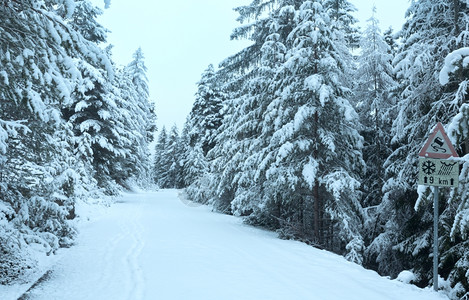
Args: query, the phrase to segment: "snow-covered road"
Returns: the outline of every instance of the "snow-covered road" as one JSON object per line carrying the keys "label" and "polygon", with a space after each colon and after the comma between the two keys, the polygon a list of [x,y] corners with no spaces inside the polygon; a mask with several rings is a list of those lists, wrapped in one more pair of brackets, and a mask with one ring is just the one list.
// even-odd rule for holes
{"label": "snow-covered road", "polygon": [[29,292],[26,299],[57,299],[72,300],[97,299],[104,300],[175,299],[208,300],[276,299],[361,300],[372,299],[401,300],[406,299],[421,300],[447,299],[429,290],[422,290],[412,286],[383,278],[372,272],[346,261],[342,257],[310,247],[298,242],[277,239],[275,234],[243,225],[240,219],[211,212],[207,207],[192,205],[178,198],[178,192],[174,190],[164,190],[157,192],[125,195],[122,200],[112,206],[102,215],[83,226],[77,245],[64,251],[48,278]]}

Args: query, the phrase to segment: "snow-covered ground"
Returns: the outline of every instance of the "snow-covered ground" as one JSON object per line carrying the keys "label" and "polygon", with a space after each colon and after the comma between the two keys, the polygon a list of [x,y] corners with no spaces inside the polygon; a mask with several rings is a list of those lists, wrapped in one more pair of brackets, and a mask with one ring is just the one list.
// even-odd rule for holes
{"label": "snow-covered ground", "polygon": [[[405,299],[420,300],[447,299],[429,289],[423,290],[413,286],[381,277],[376,273],[349,262],[339,256],[293,241],[279,240],[275,234],[244,225],[241,219],[211,212],[209,208],[181,200],[176,190],[164,190],[159,192],[127,194],[120,201],[82,225],[81,233],[76,246],[61,251],[47,279],[31,290],[23,299],[78,299],[110,299],[114,300],[165,299],[218,300],[237,299],[278,299],[359,300],[372,299],[401,300]],[[8,290],[3,287],[4,295],[1,300],[10,300],[4,297]]]}

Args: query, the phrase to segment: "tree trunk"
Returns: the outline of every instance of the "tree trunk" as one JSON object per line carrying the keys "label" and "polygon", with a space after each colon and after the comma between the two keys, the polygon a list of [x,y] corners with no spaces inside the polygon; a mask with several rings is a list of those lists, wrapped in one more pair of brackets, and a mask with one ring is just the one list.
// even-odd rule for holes
{"label": "tree trunk", "polygon": [[454,24],[455,36],[458,36],[459,34],[459,15],[460,7],[459,0],[453,0],[454,10]]}
{"label": "tree trunk", "polygon": [[464,145],[465,147],[464,151],[465,149],[464,153],[465,152],[464,154],[468,154],[469,152],[469,138],[468,136],[465,140]]}
{"label": "tree trunk", "polygon": [[[320,236],[321,228],[321,214],[320,212],[321,208],[319,196],[319,181],[317,177],[315,181],[314,192],[314,237],[317,243],[321,245],[322,241]],[[315,128],[315,133],[314,131],[316,143],[318,143],[318,114],[316,111],[314,118]],[[314,151],[314,157],[317,161],[318,157],[318,151],[317,147]]]}

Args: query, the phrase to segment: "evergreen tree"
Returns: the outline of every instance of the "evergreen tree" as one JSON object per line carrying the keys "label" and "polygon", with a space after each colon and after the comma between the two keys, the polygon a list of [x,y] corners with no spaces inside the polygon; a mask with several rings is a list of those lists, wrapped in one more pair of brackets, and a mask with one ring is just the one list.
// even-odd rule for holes
{"label": "evergreen tree", "polygon": [[[384,182],[384,171],[383,164],[392,151],[389,147],[391,124],[394,117],[392,108],[394,104],[390,92],[396,85],[391,63],[390,47],[381,34],[378,21],[375,16],[376,11],[373,7],[373,13],[364,32],[360,43],[361,53],[358,58],[358,67],[354,92],[362,126],[362,134],[365,140],[363,153],[367,169],[362,181],[363,198],[362,203],[366,208],[368,217],[365,224],[366,239],[368,243],[373,241],[379,231],[376,227],[376,206],[380,204],[383,196],[382,189]],[[380,251],[372,245],[366,253],[372,253],[370,259],[366,256],[368,265],[373,267],[376,256]]]}
{"label": "evergreen tree", "polygon": [[393,28],[391,27],[389,27],[383,34],[385,40],[389,47],[388,52],[393,58],[396,54],[398,46],[395,35],[397,35],[393,32]]}
{"label": "evergreen tree", "polygon": [[223,97],[218,88],[213,65],[210,65],[204,72],[201,79],[198,83],[198,89],[191,113],[190,118],[192,129],[189,134],[190,138],[190,142],[193,146],[196,140],[201,146],[205,155],[215,146],[215,138],[217,130],[220,126],[222,121],[222,105]]}
{"label": "evergreen tree", "polygon": [[182,188],[184,180],[183,179],[183,154],[181,145],[181,141],[178,128],[175,124],[171,129],[170,136],[168,142],[168,148],[170,155],[172,159],[171,165],[169,169],[171,181],[171,186],[174,188]]}
{"label": "evergreen tree", "polygon": [[167,146],[167,139],[168,139],[166,130],[165,126],[163,126],[158,136],[157,141],[155,145],[154,158],[154,169],[153,171],[155,184],[161,188],[163,179],[166,175],[167,171],[165,163],[165,157],[164,157]]}
{"label": "evergreen tree", "polygon": [[91,41],[97,44],[101,43],[106,42],[108,30],[104,28],[101,24],[97,22],[97,18],[103,13],[101,9],[95,6],[88,0],[75,0],[74,8],[73,13],[70,19],[72,20],[71,25],[73,29],[74,29],[82,35],[85,40]]}
{"label": "evergreen tree", "polygon": [[[100,187],[110,194],[116,193],[119,188],[116,183],[122,184],[123,167],[122,162],[118,157],[126,157],[129,152],[126,148],[130,146],[129,133],[125,126],[125,114],[119,106],[118,92],[114,84],[115,67],[111,62],[109,54],[100,49],[100,55],[96,57],[90,56],[79,59],[77,66],[84,79],[83,85],[78,86],[74,94],[74,102],[71,106],[62,108],[64,118],[73,124],[78,157],[89,165],[89,171]],[[63,14],[74,29],[81,33],[84,39],[91,44],[95,45],[106,41],[106,31],[95,19],[103,12],[91,4],[89,0],[77,1],[71,15]],[[113,164],[108,163],[109,158],[114,160]]]}
{"label": "evergreen tree", "polygon": [[[227,144],[230,148],[224,149],[222,153],[232,153],[226,157],[231,160],[229,165],[234,169],[237,174],[232,181],[237,188],[231,207],[235,215],[248,215],[251,222],[276,229],[280,226],[279,217],[275,212],[271,212],[269,203],[263,203],[270,197],[264,197],[264,184],[265,171],[259,171],[259,166],[264,166],[263,158],[264,152],[273,132],[265,133],[264,121],[273,118],[267,113],[271,104],[272,94],[274,90],[272,85],[278,71],[285,62],[285,56],[287,52],[287,39],[295,25],[293,22],[296,10],[294,6],[285,4],[271,13],[269,33],[261,50],[261,58],[260,65],[253,74],[249,76],[243,86],[241,95],[233,100],[232,111],[227,123],[231,123],[231,128],[224,130],[222,134],[228,134],[227,138],[231,138],[232,142]],[[270,199],[279,199],[271,196]]]}
{"label": "evergreen tree", "polygon": [[150,182],[150,173],[151,175],[149,146],[153,139],[154,132],[156,129],[156,116],[154,112],[154,105],[150,102],[149,93],[148,80],[146,74],[147,69],[144,63],[144,56],[140,47],[133,55],[133,60],[124,70],[123,76],[127,76],[132,84],[127,91],[131,94],[126,105],[132,120],[128,122],[130,127],[129,128],[134,134],[131,147],[131,158],[126,160],[127,164],[126,167],[130,169],[132,174],[137,180],[140,185],[145,186]]}
{"label": "evergreen tree", "polygon": [[175,124],[171,129],[166,139],[166,142],[164,150],[161,156],[162,160],[161,163],[165,171],[161,175],[159,182],[159,186],[162,188],[181,188],[183,180],[182,171],[182,167],[183,163],[181,159],[182,155],[180,148],[180,144],[178,128]]}
{"label": "evergreen tree", "polygon": [[208,169],[207,162],[202,149],[198,143],[188,152],[187,157],[185,157],[184,166],[183,170],[184,186],[188,186],[192,184],[197,181],[200,177],[204,176]]}
{"label": "evergreen tree", "polygon": [[358,49],[359,47],[360,35],[358,29],[354,25],[359,21],[354,17],[353,17],[352,13],[356,12],[356,7],[347,0],[324,0],[323,3],[324,7],[329,10],[329,13],[332,20],[337,29],[343,31],[347,46],[351,49]]}
{"label": "evergreen tree", "polygon": [[[238,21],[253,20],[252,24],[235,29],[231,38],[247,38],[253,41],[253,45],[222,62],[222,69],[218,71],[217,79],[222,81],[223,89],[227,93],[226,110],[224,120],[217,137],[217,145],[209,155],[213,176],[204,182],[210,182],[209,190],[213,192],[204,202],[212,202],[220,211],[231,212],[233,206],[235,214],[244,214],[242,207],[246,207],[245,211],[250,211],[249,206],[256,207],[255,203],[248,200],[250,192],[249,186],[256,187],[253,176],[256,166],[242,166],[246,163],[255,163],[253,159],[247,159],[253,154],[261,132],[260,124],[265,106],[269,102],[263,102],[263,98],[270,80],[268,76],[272,76],[274,71],[268,71],[265,66],[261,65],[261,61],[270,56],[264,44],[268,38],[273,44],[279,37],[276,32],[278,25],[282,26],[284,34],[288,34],[291,26],[288,19],[293,17],[291,10],[299,7],[300,1],[293,1],[291,6],[289,1],[253,1],[250,5],[241,7],[236,9],[240,14]],[[276,3],[274,11],[268,14],[262,14],[272,3]],[[283,19],[278,24],[276,20],[276,14],[280,14]],[[231,204],[244,201],[243,198],[247,200],[246,205]],[[242,185],[243,193],[237,193],[238,185]],[[249,170],[250,176],[245,171],[241,177],[242,168]],[[259,198],[259,194],[254,194],[253,201]],[[278,57],[273,59],[279,59],[279,63],[284,58]],[[282,47],[280,40],[277,46]],[[285,39],[286,35],[281,38]]]}
{"label": "evergreen tree", "polygon": [[184,125],[183,129],[181,133],[180,142],[180,147],[182,155],[182,161],[183,165],[182,172],[182,180],[183,178],[182,186],[187,187],[194,183],[197,179],[204,175],[208,170],[207,161],[199,142],[192,146],[190,143],[191,138],[190,135],[192,124],[190,116],[188,116]]}
{"label": "evergreen tree", "polygon": [[82,60],[79,67],[86,81],[85,88],[81,88],[77,91],[76,96],[77,101],[70,109],[71,115],[69,121],[73,124],[79,151],[82,160],[90,162],[93,168],[93,175],[99,186],[104,189],[106,193],[111,194],[117,193],[119,189],[117,185],[120,179],[115,177],[119,174],[122,174],[122,160],[130,154],[130,147],[131,143],[129,139],[125,138],[125,132],[130,129],[124,127],[125,117],[116,102],[118,100],[113,92],[114,88],[111,80],[104,71],[101,66],[94,66]]}
{"label": "evergreen tree", "polygon": [[[337,44],[336,36],[341,33],[334,31],[330,18],[320,1],[305,1],[295,14],[295,26],[288,38],[290,43],[285,62],[277,74],[279,79],[273,82],[274,98],[264,115],[269,115],[262,129],[271,137],[261,165],[265,166],[266,184],[283,203],[292,203],[286,206],[287,217],[297,219],[302,228],[314,228],[309,233],[318,244],[338,252],[344,251],[347,258],[360,263],[363,243],[360,231],[362,210],[358,199],[359,173],[363,166],[360,152],[362,139],[357,130],[357,116],[348,99],[350,90],[338,80],[347,69],[346,61],[349,54],[341,52],[345,48]],[[296,214],[288,216],[288,210]]]}
{"label": "evergreen tree", "polygon": [[391,89],[396,85],[393,74],[391,62],[392,58],[389,52],[390,48],[384,39],[379,28],[379,23],[375,16],[376,10],[374,7],[372,17],[368,20],[368,24],[363,34],[360,44],[361,52],[357,60],[358,64],[357,75],[355,79],[354,95],[358,108],[361,123],[363,127],[362,134],[365,138],[365,144],[364,153],[366,164],[368,168],[364,178],[363,187],[365,198],[363,202],[365,206],[373,206],[379,204],[382,198],[381,190],[383,183],[383,165],[385,160],[389,155],[391,150],[388,146],[390,138],[390,128],[393,117],[391,108],[393,104],[390,94]]}

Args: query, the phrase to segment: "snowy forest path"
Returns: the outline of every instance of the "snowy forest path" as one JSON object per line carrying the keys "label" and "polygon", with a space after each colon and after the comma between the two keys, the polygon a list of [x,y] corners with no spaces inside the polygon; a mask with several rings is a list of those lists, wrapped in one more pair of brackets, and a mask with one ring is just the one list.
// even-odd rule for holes
{"label": "snowy forest path", "polygon": [[279,240],[274,233],[243,225],[241,219],[212,212],[208,207],[197,205],[179,198],[177,190],[163,190],[158,192],[127,194],[117,203],[108,208],[100,217],[84,225],[76,246],[63,251],[57,263],[49,273],[48,278],[33,288],[23,299],[68,299],[110,299],[114,300],[171,299],[219,300],[236,299],[333,299],[383,299],[396,300],[407,299],[421,300],[447,299],[429,290],[424,290],[380,277],[374,272],[365,270],[359,266],[346,261],[341,257],[298,242]]}

